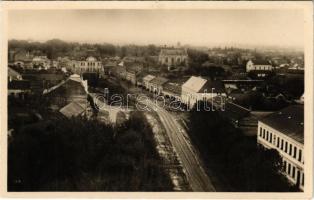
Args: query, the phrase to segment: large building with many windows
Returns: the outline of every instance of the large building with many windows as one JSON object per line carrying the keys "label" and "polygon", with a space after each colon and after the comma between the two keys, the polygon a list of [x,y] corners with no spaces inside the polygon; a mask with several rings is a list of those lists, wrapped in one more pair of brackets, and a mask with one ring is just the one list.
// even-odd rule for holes
{"label": "large building with many windows", "polygon": [[78,74],[82,74],[86,72],[90,72],[99,73],[103,72],[103,69],[102,62],[97,60],[97,59],[91,56],[89,57],[88,57],[84,60],[76,61],[72,61],[72,72]]}
{"label": "large building with many windows", "polygon": [[258,126],[257,143],[267,148],[276,149],[282,157],[284,166],[282,172],[288,179],[292,183],[298,185],[302,191],[304,187],[304,123],[304,105],[292,105],[279,111],[271,114],[263,118],[258,121]]}

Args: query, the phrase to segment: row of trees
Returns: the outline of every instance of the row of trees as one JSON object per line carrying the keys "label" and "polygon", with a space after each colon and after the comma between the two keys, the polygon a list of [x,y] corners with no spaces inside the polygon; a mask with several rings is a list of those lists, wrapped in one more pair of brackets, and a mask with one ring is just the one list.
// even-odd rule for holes
{"label": "row of trees", "polygon": [[116,128],[98,122],[93,120],[88,121],[81,118],[63,119],[57,119],[30,125],[25,127],[19,131],[14,133],[9,144],[8,155],[8,190],[11,191],[168,191],[172,190],[172,184],[169,177],[161,166],[161,161],[154,147],[153,133],[144,116],[140,113],[132,113],[127,121]]}
{"label": "row of trees", "polygon": [[98,57],[115,56],[125,57],[126,56],[157,56],[161,48],[154,45],[148,45],[144,46],[136,45],[124,45],[122,46],[105,43],[96,44],[92,44],[72,42],[67,42],[57,39],[53,39],[45,42],[37,42],[22,40],[9,40],[8,44],[9,50],[16,50],[30,52],[34,54],[42,55],[43,54],[47,55],[49,59],[55,59],[60,56],[61,57],[66,56],[75,57],[94,56]]}
{"label": "row of trees", "polygon": [[[256,141],[256,137],[250,137],[244,136],[240,130],[236,128],[226,119],[221,116],[218,111],[198,111],[194,110],[189,113],[190,129],[189,133],[196,147],[198,147],[201,154],[204,159],[208,169],[212,170],[219,179],[224,180],[232,186],[227,190],[246,192],[269,192],[290,191],[294,189],[294,188],[290,186],[286,179],[280,172],[283,166],[282,160],[276,150],[268,150],[258,147]],[[219,188],[224,192],[227,188]]]}

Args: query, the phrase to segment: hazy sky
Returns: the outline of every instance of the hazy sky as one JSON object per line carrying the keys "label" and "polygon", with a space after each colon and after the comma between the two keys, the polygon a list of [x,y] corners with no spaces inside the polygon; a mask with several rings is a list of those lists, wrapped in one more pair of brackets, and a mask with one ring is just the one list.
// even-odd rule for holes
{"label": "hazy sky", "polygon": [[183,44],[198,45],[233,44],[240,44],[298,46],[303,46],[303,14],[302,10],[39,10],[15,10],[9,12],[9,39],[29,39],[41,41],[56,38],[69,41],[88,42],[104,42],[118,44],[132,43],[141,44],[146,44],[150,43],[159,44],[174,44],[179,41]]}

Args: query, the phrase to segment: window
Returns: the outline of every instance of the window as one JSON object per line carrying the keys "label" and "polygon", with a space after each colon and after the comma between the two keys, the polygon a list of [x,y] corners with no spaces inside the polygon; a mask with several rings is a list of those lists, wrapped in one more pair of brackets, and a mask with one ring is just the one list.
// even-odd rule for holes
{"label": "window", "polygon": [[272,133],[270,133],[270,143],[272,143]]}
{"label": "window", "polygon": [[296,146],[295,148],[294,146],[293,157],[296,158],[297,150]]}
{"label": "window", "polygon": [[278,136],[277,141],[277,146],[279,149],[280,142],[280,138]]}
{"label": "window", "polygon": [[304,173],[302,173],[301,184],[303,187],[304,185]]}
{"label": "window", "polygon": [[265,129],[263,129],[263,137],[265,140]]}
{"label": "window", "polygon": [[283,144],[284,142],[282,138],[281,141],[281,148],[279,149],[283,150]]}
{"label": "window", "polygon": [[260,127],[259,137],[260,136],[261,138],[262,134],[262,127]]}
{"label": "window", "polygon": [[292,176],[294,179],[295,175],[295,167],[293,165],[292,170]]}
{"label": "window", "polygon": [[287,154],[288,150],[288,144],[289,143],[285,142],[285,151]]}
{"label": "window", "polygon": [[288,172],[287,172],[290,176],[291,167],[290,163],[288,163]]}
{"label": "window", "polygon": [[292,155],[292,144],[290,144],[289,147],[289,155]]}
{"label": "window", "polygon": [[283,171],[286,172],[286,169],[287,165],[286,167],[287,163],[286,161],[283,161]]}
{"label": "window", "polygon": [[302,151],[303,150],[299,149],[299,154],[298,161],[302,162],[301,161],[302,159]]}

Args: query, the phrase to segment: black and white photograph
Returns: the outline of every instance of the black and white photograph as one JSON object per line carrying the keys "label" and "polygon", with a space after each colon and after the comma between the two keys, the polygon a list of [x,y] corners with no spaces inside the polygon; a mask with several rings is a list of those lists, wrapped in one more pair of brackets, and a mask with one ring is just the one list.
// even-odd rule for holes
{"label": "black and white photograph", "polygon": [[[187,7],[181,8],[160,6],[119,8],[115,7],[51,8],[46,7],[34,8],[20,6],[19,9],[7,9],[5,53],[6,64],[2,67],[7,74],[5,84],[7,94],[4,98],[6,110],[6,133],[3,137],[6,141],[6,192],[14,192],[212,192],[255,192],[303,194],[312,180],[312,168],[305,169],[305,164],[312,165],[312,146],[305,148],[312,141],[312,123],[306,115],[312,115],[312,90],[311,85],[306,85],[307,76],[313,79],[313,63],[306,60],[306,54],[312,56],[312,52],[306,52],[306,45],[312,41],[305,22],[313,23],[312,19],[306,19],[308,9],[296,6],[285,8],[275,7],[230,7],[217,9],[208,7],[195,9]],[[312,8],[312,4],[307,3],[305,8]]]}

